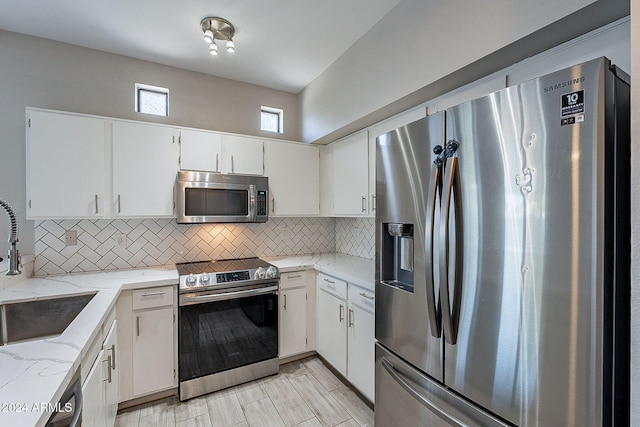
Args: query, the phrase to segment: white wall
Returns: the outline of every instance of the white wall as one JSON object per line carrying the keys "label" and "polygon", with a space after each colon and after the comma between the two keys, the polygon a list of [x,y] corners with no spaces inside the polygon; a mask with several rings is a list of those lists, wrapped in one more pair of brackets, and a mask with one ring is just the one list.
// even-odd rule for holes
{"label": "white wall", "polygon": [[[0,198],[6,199],[16,211],[20,225],[18,249],[24,254],[33,254],[33,222],[25,220],[25,107],[29,106],[136,120],[148,121],[252,135],[274,137],[274,133],[266,133],[259,130],[260,105],[266,105],[285,109],[285,131],[281,139],[299,140],[298,95],[165,66],[108,53],[0,30]],[[143,83],[170,88],[170,114],[168,118],[135,113],[134,108],[134,83]],[[8,221],[3,209],[0,213],[0,257],[6,257]]]}
{"label": "white wall", "polygon": [[485,0],[477,1],[453,0],[445,2],[434,0],[404,0],[387,15],[314,81],[301,92],[301,105],[303,122],[302,135],[304,141],[314,141],[415,91],[537,30],[593,2],[593,0],[549,0],[529,1]]}

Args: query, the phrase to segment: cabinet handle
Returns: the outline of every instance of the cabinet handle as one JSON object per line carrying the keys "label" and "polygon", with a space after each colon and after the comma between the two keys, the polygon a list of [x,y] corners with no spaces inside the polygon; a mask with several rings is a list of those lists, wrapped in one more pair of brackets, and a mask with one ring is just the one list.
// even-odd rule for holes
{"label": "cabinet handle", "polygon": [[352,309],[349,309],[348,312],[348,326],[351,327],[354,325],[353,319],[353,315],[354,313]]}
{"label": "cabinet handle", "polygon": [[219,172],[219,153],[216,153],[216,172]]}
{"label": "cabinet handle", "polygon": [[372,211],[375,211],[376,209],[376,197],[377,196],[373,195],[371,197],[371,207]]}
{"label": "cabinet handle", "polygon": [[139,316],[136,316],[136,336],[140,337],[140,320]]}
{"label": "cabinet handle", "polygon": [[366,212],[366,204],[367,198],[364,196],[362,196],[362,212]]}
{"label": "cabinet handle", "polygon": [[142,297],[159,296],[165,295],[163,294],[166,292],[162,291],[157,291],[159,292],[144,293],[140,296]]}
{"label": "cabinet handle", "polygon": [[322,279],[326,282],[330,283],[331,284],[335,284],[335,281],[330,280],[326,278]]}
{"label": "cabinet handle", "polygon": [[115,370],[116,368],[116,357],[115,348],[115,344],[112,344],[110,351],[111,351],[112,358],[112,362],[111,369]]}
{"label": "cabinet handle", "polygon": [[342,304],[340,304],[339,309],[339,321],[342,322],[343,322],[344,318],[343,312],[344,308]]}
{"label": "cabinet handle", "polygon": [[117,201],[118,210],[118,214],[122,213],[121,212],[121,196],[122,195],[118,194]]}
{"label": "cabinet handle", "polygon": [[359,294],[359,295],[372,301],[375,299],[375,296],[368,296],[366,293],[362,292],[360,293]]}
{"label": "cabinet handle", "polygon": [[272,198],[272,213],[275,213],[275,200],[276,199]]}
{"label": "cabinet handle", "polygon": [[102,363],[107,363],[107,378],[103,378],[103,380],[101,381],[110,383],[112,382],[112,378],[111,367],[112,359],[111,355],[108,355],[107,359],[103,360]]}
{"label": "cabinet handle", "polygon": [[234,173],[234,157],[235,156],[231,155],[231,173]]}
{"label": "cabinet handle", "polygon": [[98,200],[98,196],[96,193],[95,198],[95,214],[98,214],[99,212]]}
{"label": "cabinet handle", "polygon": [[303,276],[301,274],[297,274],[299,275],[287,276],[287,279],[291,280],[292,279],[302,278]]}
{"label": "cabinet handle", "polygon": [[284,302],[283,307],[286,311],[287,305],[287,303],[286,294],[282,295],[284,296]]}

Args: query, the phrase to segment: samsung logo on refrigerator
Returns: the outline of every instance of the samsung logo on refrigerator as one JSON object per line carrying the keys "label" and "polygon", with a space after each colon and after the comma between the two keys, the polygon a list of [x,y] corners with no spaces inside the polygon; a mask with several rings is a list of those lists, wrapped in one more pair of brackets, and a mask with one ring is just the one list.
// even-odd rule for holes
{"label": "samsung logo on refrigerator", "polygon": [[568,87],[577,84],[582,83],[585,81],[585,77],[581,75],[581,77],[568,80],[569,81],[563,81],[563,82],[548,86],[544,87],[544,93],[549,92],[554,90]]}

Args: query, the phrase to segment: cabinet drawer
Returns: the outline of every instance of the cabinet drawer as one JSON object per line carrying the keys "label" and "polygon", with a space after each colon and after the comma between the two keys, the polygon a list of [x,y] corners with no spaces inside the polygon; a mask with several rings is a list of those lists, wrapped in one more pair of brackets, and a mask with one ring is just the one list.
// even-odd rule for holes
{"label": "cabinet drawer", "polygon": [[294,271],[296,272],[281,273],[280,280],[280,288],[285,289],[306,286],[307,271]]}
{"label": "cabinet drawer", "polygon": [[349,303],[358,306],[363,309],[372,313],[374,313],[375,309],[375,292],[350,284],[349,287],[349,296],[348,294]]}
{"label": "cabinet drawer", "polygon": [[332,294],[340,298],[345,299],[347,298],[347,283],[344,281],[318,272],[317,281],[317,286],[321,289],[323,289]]}
{"label": "cabinet drawer", "polygon": [[173,286],[167,286],[165,287],[142,289],[133,291],[133,299],[132,306],[134,310],[141,309],[164,306],[169,305],[173,305],[174,297],[176,290]]}

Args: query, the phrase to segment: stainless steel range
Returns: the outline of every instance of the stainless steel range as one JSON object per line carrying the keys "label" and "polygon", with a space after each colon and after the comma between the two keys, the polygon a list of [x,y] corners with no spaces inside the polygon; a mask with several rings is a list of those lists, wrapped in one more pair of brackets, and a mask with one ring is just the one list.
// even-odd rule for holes
{"label": "stainless steel range", "polygon": [[184,400],[255,379],[277,373],[279,369],[278,352],[278,295],[279,271],[276,267],[258,258],[241,259],[176,264],[180,278],[179,291],[179,398]]}

